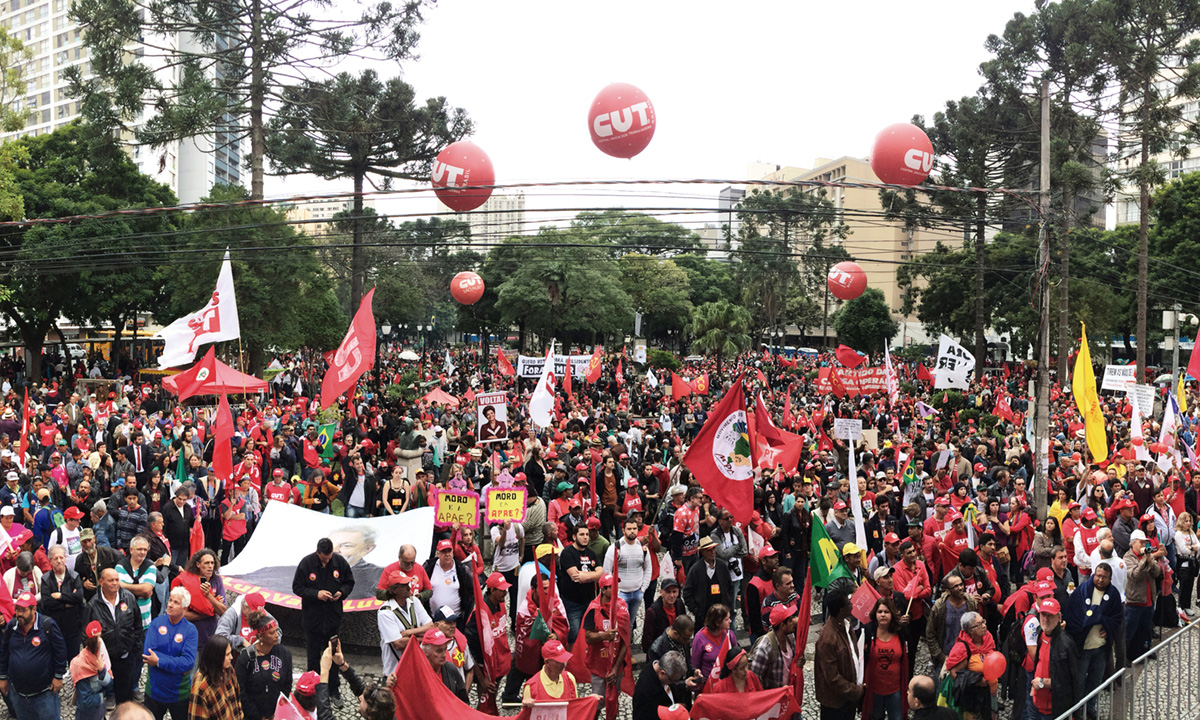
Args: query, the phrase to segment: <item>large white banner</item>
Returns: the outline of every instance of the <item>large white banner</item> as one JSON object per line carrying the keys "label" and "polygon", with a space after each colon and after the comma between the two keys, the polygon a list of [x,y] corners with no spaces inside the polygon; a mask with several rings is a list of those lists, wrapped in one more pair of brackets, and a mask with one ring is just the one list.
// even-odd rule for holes
{"label": "large white banner", "polygon": [[[568,361],[570,362],[573,377],[582,378],[586,376],[591,356],[587,355],[568,355],[555,354],[554,359],[554,366],[553,371],[556,377],[560,378],[564,376]],[[517,377],[535,379],[540,377],[545,361],[545,356],[529,356],[519,355],[517,366]]]}
{"label": "large white banner", "polygon": [[504,442],[508,437],[507,412],[507,392],[499,392],[481,393],[475,396],[478,409],[477,416],[477,437],[479,443],[487,443]]}
{"label": "large white banner", "polygon": [[331,538],[334,552],[343,556],[351,566],[355,582],[353,591],[343,604],[344,611],[373,610],[382,604],[374,598],[375,589],[384,568],[397,560],[400,546],[409,543],[416,548],[418,564],[430,555],[434,514],[433,508],[422,508],[384,517],[354,519],[329,515],[282,502],[269,502],[259,523],[245,549],[228,565],[220,569],[227,585],[239,593],[262,592],[271,604],[300,608],[300,598],[291,592],[296,568],[300,560],[315,551],[318,540],[323,537]]}
{"label": "large white banner", "polygon": [[935,378],[934,389],[968,389],[971,381],[976,362],[974,356],[961,345],[946,335],[942,334],[939,340],[939,348],[936,365],[934,371]]}

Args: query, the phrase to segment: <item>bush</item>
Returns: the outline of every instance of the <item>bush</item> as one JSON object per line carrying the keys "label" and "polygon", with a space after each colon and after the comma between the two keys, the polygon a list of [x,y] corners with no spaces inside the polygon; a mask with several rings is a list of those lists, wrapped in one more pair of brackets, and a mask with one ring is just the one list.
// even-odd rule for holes
{"label": "bush", "polygon": [[657,349],[648,349],[647,354],[647,365],[656,369],[664,369],[672,371],[678,370],[681,366],[680,360],[672,354],[663,350]]}
{"label": "bush", "polygon": [[409,401],[415,400],[418,396],[417,382],[420,380],[416,370],[410,369],[404,372],[399,379],[399,382],[388,385],[385,390],[385,394],[389,399],[394,401],[398,400]]}
{"label": "bush", "polygon": [[1001,420],[999,416],[989,413],[987,413],[980,416],[978,422],[983,433],[990,434]]}
{"label": "bush", "polygon": [[[940,392],[935,392],[931,405],[943,413],[952,412],[965,407],[965,400],[961,392],[954,390]],[[965,422],[965,418],[960,416],[960,420]]]}
{"label": "bush", "polygon": [[898,386],[900,391],[903,395],[918,395],[916,387],[913,383],[906,381],[901,381]]}

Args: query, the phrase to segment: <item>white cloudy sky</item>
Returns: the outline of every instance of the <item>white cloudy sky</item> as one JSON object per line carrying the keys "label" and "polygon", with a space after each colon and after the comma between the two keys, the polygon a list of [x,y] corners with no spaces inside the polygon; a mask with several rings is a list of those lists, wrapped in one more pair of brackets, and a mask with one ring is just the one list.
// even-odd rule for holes
{"label": "white cloudy sky", "polygon": [[[887,124],[909,120],[914,113],[930,115],[947,100],[972,93],[979,86],[978,64],[988,57],[983,45],[988,33],[1000,33],[1015,12],[1032,12],[1033,0],[970,2],[964,0],[808,2],[774,0],[741,2],[604,2],[445,0],[428,12],[417,59],[404,65],[403,74],[421,97],[440,95],[468,110],[477,127],[472,140],[486,150],[495,165],[498,183],[593,179],[744,178],[750,160],[809,167],[816,157],[867,156],[875,134]],[[649,148],[631,161],[608,157],[590,143],[586,115],[595,93],[613,81],[638,85],[656,106],[657,130]],[[630,195],[592,189],[527,192],[529,208],[671,204],[677,201],[659,196],[664,188],[645,188]],[[347,188],[304,177],[268,181],[269,197]],[[437,207],[431,196],[380,202],[386,213],[431,212]],[[687,194],[715,196],[720,186],[687,189]],[[378,68],[387,77],[395,67]]]}

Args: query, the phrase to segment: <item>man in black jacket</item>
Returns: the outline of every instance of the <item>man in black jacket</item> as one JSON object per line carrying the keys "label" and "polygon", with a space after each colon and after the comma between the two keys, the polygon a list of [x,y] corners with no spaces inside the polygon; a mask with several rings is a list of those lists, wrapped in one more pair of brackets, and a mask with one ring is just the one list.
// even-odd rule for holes
{"label": "man in black jacket", "polygon": [[1032,706],[1028,708],[1031,717],[1035,719],[1060,717],[1074,706],[1081,695],[1083,684],[1079,671],[1079,653],[1063,622],[1059,603],[1052,598],[1044,598],[1037,603],[1039,626],[1036,635],[1037,642],[1034,660],[1032,687]]}
{"label": "man in black jacket", "polygon": [[117,569],[105,568],[100,574],[100,588],[87,604],[82,621],[84,626],[94,620],[100,623],[102,630],[101,636],[111,658],[114,686],[113,691],[118,704],[133,700],[135,688],[140,677],[142,665],[143,629],[140,609],[134,596],[127,590],[121,588]]}
{"label": "man in black jacket", "polygon": [[734,608],[735,592],[727,562],[716,557],[716,543],[707,535],[700,540],[699,549],[701,561],[693,564],[687,574],[682,593],[685,604],[699,626],[703,623],[710,605],[718,603],[725,605],[732,613]]}
{"label": "man in black jacket", "polygon": [[189,556],[190,542],[190,533],[194,519],[194,511],[187,503],[189,491],[181,484],[175,491],[172,502],[163,506],[162,514],[163,526],[162,532],[170,546],[171,564],[172,568],[182,568],[186,566]]}
{"label": "man in black jacket", "polygon": [[[68,662],[78,654],[80,647],[81,618],[84,612],[84,593],[81,578],[66,567],[66,549],[62,546],[55,546],[48,552],[52,571],[42,574],[39,606],[42,613],[56,621],[63,635]],[[59,574],[63,577],[60,583]]]}
{"label": "man in black jacket", "polygon": [[646,665],[638,678],[633,696],[632,720],[659,720],[658,708],[678,704],[691,707],[691,690],[695,687],[699,674],[697,670],[692,678],[685,678],[687,666],[683,657],[680,653],[673,651],[667,653],[660,659]]}
{"label": "man in black jacket", "polygon": [[686,607],[680,597],[680,589],[677,580],[673,577],[667,577],[660,582],[660,596],[646,610],[642,638],[642,646],[643,652],[648,652],[656,639],[672,625],[674,618],[687,613]]}
{"label": "man in black jacket", "polygon": [[[329,538],[320,538],[315,552],[304,557],[297,566],[293,579],[292,590],[302,601],[302,619],[305,630],[308,670],[316,671],[320,669],[321,654],[329,644],[329,640],[338,634],[342,615],[342,603],[353,591],[355,581],[350,565],[343,557],[334,553],[332,542]],[[342,705],[340,694],[340,679],[335,673],[328,682],[333,704],[340,709]]]}
{"label": "man in black jacket", "polygon": [[344,504],[346,517],[351,518],[371,517],[375,512],[379,494],[379,484],[374,475],[367,471],[361,456],[355,455],[351,461],[342,487],[338,497]]}

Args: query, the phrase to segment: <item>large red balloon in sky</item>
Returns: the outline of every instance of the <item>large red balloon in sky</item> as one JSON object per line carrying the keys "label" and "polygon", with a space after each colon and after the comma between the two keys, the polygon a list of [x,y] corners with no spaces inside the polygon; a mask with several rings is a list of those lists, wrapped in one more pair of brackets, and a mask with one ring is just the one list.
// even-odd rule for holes
{"label": "large red balloon in sky", "polygon": [[857,263],[850,261],[844,261],[832,267],[827,278],[827,283],[830,293],[840,300],[845,301],[854,299],[862,295],[867,285],[867,278],[865,272]]}
{"label": "large red balloon in sky", "polygon": [[[473,210],[483,205],[490,197],[495,180],[494,168],[490,159],[482,149],[469,141],[459,141],[448,146],[435,158],[431,175],[431,182],[440,201],[451,209],[460,212]],[[469,187],[473,189],[455,189]]]}
{"label": "large red balloon in sky", "polygon": [[455,300],[466,305],[474,304],[482,297],[485,287],[482,278],[476,273],[469,271],[465,271],[457,274],[451,281],[451,293]]}
{"label": "large red balloon in sky", "polygon": [[906,123],[897,123],[884,128],[876,137],[870,160],[872,169],[881,182],[890,184],[915,185],[922,183],[928,176],[932,170],[934,158],[932,144],[924,131],[914,125]]}
{"label": "large red balloon in sky", "polygon": [[656,125],[654,109],[648,97],[639,88],[623,83],[614,83],[602,89],[593,102],[588,117],[589,130],[593,143],[603,152],[611,156],[628,159],[634,157],[645,149],[652,139]]}

